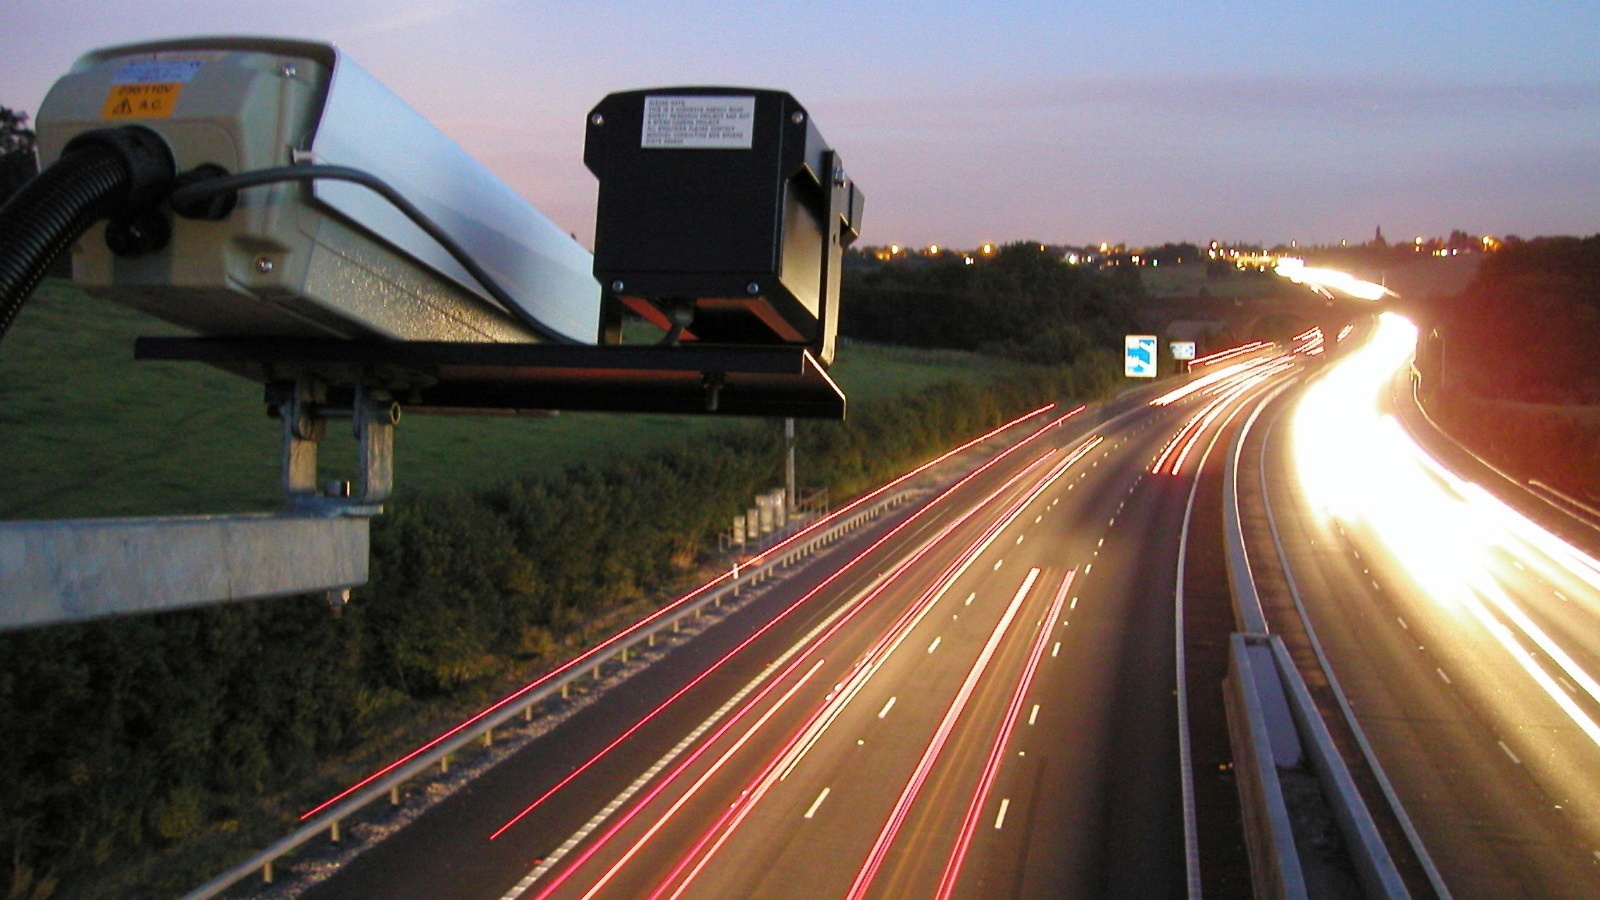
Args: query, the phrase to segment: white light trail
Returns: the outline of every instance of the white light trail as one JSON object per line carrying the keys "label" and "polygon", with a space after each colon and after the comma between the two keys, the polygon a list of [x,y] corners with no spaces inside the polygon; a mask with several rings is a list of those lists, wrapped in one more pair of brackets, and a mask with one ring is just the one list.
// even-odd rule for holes
{"label": "white light trail", "polygon": [[1361,525],[1379,540],[1428,602],[1461,622],[1475,622],[1493,638],[1590,740],[1600,747],[1600,726],[1572,700],[1553,675],[1562,673],[1593,700],[1600,703],[1600,682],[1579,666],[1576,658],[1535,622],[1500,578],[1507,570],[1496,567],[1498,559],[1516,562],[1546,578],[1569,578],[1600,590],[1600,564],[1525,518],[1480,487],[1459,478],[1430,457],[1379,405],[1396,374],[1408,364],[1415,345],[1416,329],[1407,319],[1384,313],[1371,342],[1351,354],[1306,392],[1294,417],[1294,447],[1299,478],[1312,507],[1350,526]]}
{"label": "white light trail", "polygon": [[1275,273],[1298,284],[1304,284],[1324,292],[1335,291],[1363,300],[1376,301],[1395,294],[1382,285],[1363,280],[1341,271],[1331,269],[1306,266],[1304,260],[1287,257],[1282,259],[1274,269]]}

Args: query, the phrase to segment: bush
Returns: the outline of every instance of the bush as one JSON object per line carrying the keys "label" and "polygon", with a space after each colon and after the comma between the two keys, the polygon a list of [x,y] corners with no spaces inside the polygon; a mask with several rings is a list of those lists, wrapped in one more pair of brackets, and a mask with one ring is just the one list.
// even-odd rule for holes
{"label": "bush", "polygon": [[[398,719],[419,718],[420,704],[474,689],[590,637],[591,623],[624,604],[679,587],[711,555],[717,534],[781,475],[781,431],[769,423],[752,423],[692,444],[570,470],[559,477],[516,479],[482,493],[444,492],[410,498],[373,522],[370,582],[336,620],[317,598],[256,602],[0,635],[0,830],[0,858],[13,859],[13,877],[38,886],[60,877],[64,893],[87,889],[100,865],[131,859],[239,816],[316,773],[321,761],[361,744]],[[805,481],[845,499],[1017,414],[1054,398],[1112,384],[1111,359],[1086,356],[1071,367],[1035,369],[985,387],[946,383],[891,401],[857,404],[847,422],[801,422],[798,449]]]}

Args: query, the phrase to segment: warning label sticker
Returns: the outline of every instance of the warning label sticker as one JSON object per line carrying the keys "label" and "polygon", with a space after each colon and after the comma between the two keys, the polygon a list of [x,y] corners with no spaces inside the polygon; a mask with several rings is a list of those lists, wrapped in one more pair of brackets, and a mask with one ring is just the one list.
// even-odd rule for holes
{"label": "warning label sticker", "polygon": [[647,96],[645,102],[641,144],[642,148],[677,149],[751,149],[754,130],[755,96],[692,96]]}
{"label": "warning label sticker", "polygon": [[182,83],[140,84],[117,84],[112,87],[103,108],[102,117],[106,119],[167,118],[173,114],[182,87]]}
{"label": "warning label sticker", "polygon": [[203,59],[170,59],[160,57],[128,61],[119,67],[113,79],[114,84],[188,83],[205,63]]}

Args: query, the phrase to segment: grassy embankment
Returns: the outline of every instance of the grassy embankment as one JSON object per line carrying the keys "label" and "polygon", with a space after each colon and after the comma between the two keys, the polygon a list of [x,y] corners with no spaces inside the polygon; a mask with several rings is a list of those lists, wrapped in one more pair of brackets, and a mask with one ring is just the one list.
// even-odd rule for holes
{"label": "grassy embankment", "polygon": [[[0,714],[13,740],[0,755],[12,779],[0,785],[1,858],[12,859],[12,887],[24,896],[164,895],[184,890],[291,827],[297,810],[535,671],[566,657],[688,577],[720,513],[770,484],[775,425],[703,418],[574,415],[530,420],[413,417],[401,424],[396,458],[400,491],[374,533],[374,579],[337,623],[306,600],[245,604],[0,635]],[[28,307],[0,349],[0,519],[272,509],[278,503],[276,425],[261,415],[260,387],[200,365],[133,363],[130,338],[171,329],[53,282]],[[1067,383],[975,355],[850,346],[834,371],[859,411],[852,424],[806,423],[801,443],[819,480],[853,491],[1000,413],[999,405]],[[969,386],[1018,373],[993,397]],[[519,540],[558,532],[563,541]]]}
{"label": "grassy embankment", "polygon": [[[280,506],[278,424],[265,417],[260,386],[200,364],[132,361],[133,336],[181,333],[179,329],[125,308],[84,295],[69,283],[52,280],[25,309],[0,347],[0,504],[0,519],[207,513],[274,509]],[[481,490],[515,476],[549,474],[737,426],[740,421],[707,417],[572,413],[544,419],[409,416],[396,428],[396,500],[437,489]],[[983,382],[1020,369],[1012,363],[965,353],[850,345],[841,348],[831,373],[854,403],[890,397],[943,381]],[[329,428],[323,471],[328,478],[343,475],[339,460],[351,458],[348,431],[335,425]]]}

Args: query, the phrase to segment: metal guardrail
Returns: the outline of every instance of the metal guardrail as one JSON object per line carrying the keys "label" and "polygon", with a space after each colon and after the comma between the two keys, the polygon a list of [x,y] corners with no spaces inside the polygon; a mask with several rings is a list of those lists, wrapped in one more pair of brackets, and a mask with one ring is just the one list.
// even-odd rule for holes
{"label": "metal guardrail", "polygon": [[779,569],[786,568],[909,501],[920,492],[912,483],[919,474],[1054,408],[1047,405],[956,448],[805,527],[693,591],[596,645],[424,746],[360,782],[311,812],[300,828],[186,895],[184,900],[213,898],[258,872],[266,883],[272,883],[274,862],[325,834],[338,841],[344,821],[385,796],[398,805],[400,787],[435,766],[447,767],[449,758],[474,741],[492,742],[493,731],[518,716],[530,721],[535,707],[557,695],[566,697],[574,683],[587,678],[598,679],[604,664],[614,661],[625,663],[639,645],[652,646],[663,632],[677,632],[686,619],[699,617],[708,606],[715,607],[742,590],[766,581]]}
{"label": "metal guardrail", "polygon": [[1353,874],[1358,897],[1408,898],[1407,889],[1281,637],[1261,634],[1234,634],[1231,639],[1229,674],[1224,691],[1253,879],[1257,896],[1294,897],[1341,895],[1349,891],[1340,866],[1304,849],[1327,845],[1327,830],[1334,829],[1342,839],[1344,858]]}
{"label": "metal guardrail", "polygon": [[736,565],[732,570],[616,634],[496,704],[453,731],[339,796],[336,802],[321,809],[300,828],[186,895],[185,900],[215,897],[258,872],[265,883],[272,883],[276,861],[325,834],[337,842],[344,821],[385,796],[398,805],[401,787],[436,766],[447,767],[450,757],[474,742],[492,743],[493,732],[519,716],[530,721],[535,707],[556,697],[567,698],[573,685],[585,679],[598,680],[606,663],[625,663],[640,646],[652,647],[662,633],[676,633],[683,624],[770,577],[910,500],[918,491],[906,488],[839,511],[804,528],[755,556],[753,563]]}
{"label": "metal guardrail", "polygon": [[[1258,414],[1278,395],[1276,391],[1261,402],[1236,435],[1226,465],[1223,514],[1228,575],[1240,632],[1233,635],[1224,695],[1256,896],[1300,898],[1313,895],[1292,823],[1328,814],[1339,831],[1362,897],[1405,898],[1410,894],[1299,672],[1279,638],[1269,634],[1244,545],[1237,490],[1237,468],[1243,445]],[[1310,776],[1318,790],[1285,792],[1285,782]],[[1290,805],[1300,802],[1325,805],[1325,810],[1295,810],[1308,815],[1290,815]],[[1322,897],[1329,886],[1319,875],[1315,893]],[[1296,802],[1287,793],[1305,797]]]}
{"label": "metal guardrail", "polygon": [[1307,897],[1305,880],[1294,844],[1293,827],[1277,772],[1279,763],[1272,731],[1276,723],[1281,734],[1285,711],[1281,684],[1271,663],[1271,636],[1235,634],[1231,636],[1228,674],[1223,687],[1235,774],[1240,798],[1252,883],[1256,897]]}

